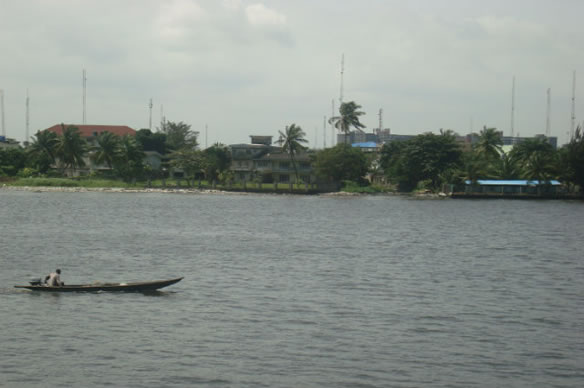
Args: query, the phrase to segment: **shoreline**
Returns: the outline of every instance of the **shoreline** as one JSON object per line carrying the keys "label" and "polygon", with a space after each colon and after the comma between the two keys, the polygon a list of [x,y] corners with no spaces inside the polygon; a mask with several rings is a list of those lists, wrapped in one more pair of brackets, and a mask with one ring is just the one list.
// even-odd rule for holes
{"label": "shoreline", "polygon": [[54,186],[16,186],[0,185],[0,191],[21,191],[42,193],[49,192],[91,192],[114,193],[156,193],[179,194],[208,194],[231,195],[299,195],[336,196],[349,197],[371,195],[362,193],[337,192],[313,194],[290,193],[285,191],[279,192],[255,192],[235,191],[211,189],[183,188],[119,188],[97,187],[76,187]]}

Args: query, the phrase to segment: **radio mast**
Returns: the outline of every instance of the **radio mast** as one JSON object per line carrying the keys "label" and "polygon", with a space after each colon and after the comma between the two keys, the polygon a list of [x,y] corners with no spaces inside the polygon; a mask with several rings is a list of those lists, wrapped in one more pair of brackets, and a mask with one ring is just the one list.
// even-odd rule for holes
{"label": "radio mast", "polygon": [[83,109],[82,120],[82,124],[86,124],[86,83],[87,79],[86,74],[86,70],[84,69],[83,68],[82,75],[83,94],[82,101]]}
{"label": "radio mast", "polygon": [[547,106],[546,125],[546,131],[545,133],[548,138],[550,135],[551,130],[550,125],[551,105],[551,88],[547,88]]}
{"label": "radio mast", "polygon": [[326,147],[326,116],[327,115],[323,116],[323,149],[327,148]]}
{"label": "radio mast", "polygon": [[1,126],[1,132],[2,136],[6,137],[5,120],[4,101],[4,92],[1,88],[0,91],[0,106]]}
{"label": "radio mast", "polygon": [[380,107],[378,115],[379,117],[379,126],[378,135],[383,129],[383,109],[381,108]]}
{"label": "radio mast", "polygon": [[[331,147],[333,147],[335,143],[335,136],[334,138],[335,133],[334,129],[335,129],[333,122],[331,120]],[[332,101],[332,114],[331,119],[335,117],[335,107],[334,98]]]}
{"label": "radio mast", "polygon": [[340,97],[339,99],[341,106],[343,102],[344,82],[344,54],[343,52],[341,62],[340,81]]}
{"label": "radio mast", "polygon": [[573,74],[572,97],[572,103],[571,118],[570,139],[570,140],[574,137],[575,119],[576,119],[575,114],[575,101],[576,81],[576,72],[574,69]]}
{"label": "radio mast", "polygon": [[150,132],[152,128],[152,113],[153,103],[152,98],[150,98],[149,105],[149,128]]}
{"label": "radio mast", "polygon": [[28,143],[29,141],[29,93],[27,88],[25,104],[26,108],[25,123],[25,143]]}
{"label": "radio mast", "polygon": [[[513,139],[514,135],[514,123],[515,103],[515,76],[513,76],[512,83],[512,92],[511,111],[511,136]],[[513,142],[515,141],[513,140],[512,140]]]}

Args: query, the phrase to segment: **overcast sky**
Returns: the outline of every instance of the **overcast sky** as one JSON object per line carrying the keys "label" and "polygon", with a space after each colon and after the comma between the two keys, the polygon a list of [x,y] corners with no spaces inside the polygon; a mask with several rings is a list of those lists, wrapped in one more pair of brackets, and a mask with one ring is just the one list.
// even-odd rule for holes
{"label": "overcast sky", "polygon": [[[88,124],[127,125],[135,129],[149,128],[149,98],[153,98],[152,130],[159,126],[162,110],[167,120],[184,122],[200,132],[201,145],[247,143],[251,134],[276,136],[287,125],[295,123],[304,129],[311,146],[323,147],[323,119],[332,115],[332,101],[339,107],[341,58],[344,53],[344,101],[356,101],[366,113],[362,120],[369,132],[379,124],[379,109],[383,109],[383,126],[398,134],[415,134],[449,128],[461,134],[479,130],[485,125],[511,133],[512,78],[516,78],[514,127],[516,135],[529,136],[546,132],[547,88],[551,88],[551,134],[564,144],[571,124],[572,76],[576,70],[576,122],[584,120],[584,36],[583,29],[584,1],[576,0],[249,0],[0,0],[0,89],[4,90],[6,136],[22,141],[25,137],[27,89],[30,97],[30,135],[58,123],[83,123],[82,70],[87,71],[86,115]],[[331,145],[331,128],[327,125],[326,142]]]}

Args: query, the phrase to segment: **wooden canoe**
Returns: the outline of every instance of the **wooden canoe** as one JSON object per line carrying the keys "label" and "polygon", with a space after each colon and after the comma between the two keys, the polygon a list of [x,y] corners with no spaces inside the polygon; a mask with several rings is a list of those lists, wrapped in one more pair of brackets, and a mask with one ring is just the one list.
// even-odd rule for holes
{"label": "wooden canoe", "polygon": [[44,285],[16,285],[15,288],[20,288],[44,292],[96,292],[100,291],[115,292],[145,292],[154,291],[171,285],[180,281],[184,278],[182,277],[172,279],[156,281],[123,283],[101,283],[85,284],[58,286],[53,287]]}

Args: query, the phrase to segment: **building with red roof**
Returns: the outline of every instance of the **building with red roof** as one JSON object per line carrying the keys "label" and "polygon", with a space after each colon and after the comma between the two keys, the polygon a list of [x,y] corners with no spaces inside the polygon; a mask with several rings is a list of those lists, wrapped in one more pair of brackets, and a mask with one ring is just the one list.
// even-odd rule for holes
{"label": "building with red roof", "polygon": [[63,131],[63,127],[67,128],[71,126],[78,128],[80,133],[82,137],[88,140],[97,136],[104,132],[109,132],[119,136],[129,135],[134,136],[136,135],[136,131],[128,126],[112,125],[101,125],[79,124],[58,124],[46,129],[46,131],[54,132],[58,135],[62,135]]}

